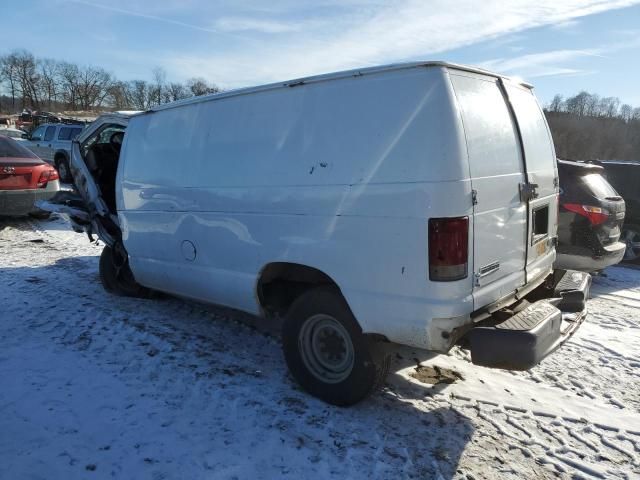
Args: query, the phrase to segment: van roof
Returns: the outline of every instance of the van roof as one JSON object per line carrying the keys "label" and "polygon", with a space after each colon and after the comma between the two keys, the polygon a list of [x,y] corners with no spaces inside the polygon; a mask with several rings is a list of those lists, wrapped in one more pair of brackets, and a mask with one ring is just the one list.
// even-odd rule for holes
{"label": "van roof", "polygon": [[359,77],[382,72],[429,67],[440,67],[471,72],[514,81],[528,88],[532,88],[531,84],[476,67],[441,61],[420,61],[418,62],[411,62],[399,63],[342,71],[299,78],[287,81],[236,89],[219,93],[194,97],[150,108],[148,112],[160,111],[184,105],[209,101],[282,88],[287,88],[307,84],[350,77]]}

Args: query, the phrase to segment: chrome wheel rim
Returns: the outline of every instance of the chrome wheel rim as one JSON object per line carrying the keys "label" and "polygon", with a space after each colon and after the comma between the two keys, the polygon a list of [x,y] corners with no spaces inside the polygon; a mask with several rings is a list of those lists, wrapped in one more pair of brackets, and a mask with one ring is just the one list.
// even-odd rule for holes
{"label": "chrome wheel rim", "polygon": [[622,236],[626,246],[624,257],[625,260],[633,260],[637,259],[640,255],[640,232],[633,230],[624,230]]}
{"label": "chrome wheel rim", "polygon": [[307,319],[300,330],[299,339],[299,350],[305,366],[317,379],[327,383],[338,383],[346,379],[352,371],[354,363],[354,348],[350,337],[346,329],[334,318],[326,314],[317,314]]}

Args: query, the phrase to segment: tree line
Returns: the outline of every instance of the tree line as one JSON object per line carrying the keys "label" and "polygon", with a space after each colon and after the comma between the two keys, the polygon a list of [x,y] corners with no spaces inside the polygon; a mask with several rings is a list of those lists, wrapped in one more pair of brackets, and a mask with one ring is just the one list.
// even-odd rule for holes
{"label": "tree line", "polygon": [[159,67],[152,70],[152,80],[120,80],[103,68],[83,65],[46,58],[38,58],[26,50],[16,50],[0,57],[0,111],[15,113],[24,109],[43,111],[62,110],[100,110],[107,109],[124,110],[128,109],[143,110],[153,106],[194,96],[204,95],[221,91],[216,85],[202,78],[192,78],[184,82],[168,81],[165,71]]}
{"label": "tree line", "polygon": [[586,91],[582,91],[565,99],[560,95],[556,95],[546,107],[545,112],[553,137],[557,156],[561,158],[580,160],[614,159],[619,160],[640,160],[640,108],[627,104],[622,104],[617,97],[603,97]]}
{"label": "tree line", "polygon": [[[167,81],[166,71],[158,67],[152,70],[150,80],[120,80],[103,68],[37,57],[25,50],[16,50],[0,57],[0,112],[14,113],[24,109],[56,111],[128,110],[145,110],[156,105],[221,91],[216,85],[202,78],[192,78],[184,82]],[[544,110],[551,129],[558,157],[580,160],[611,159],[628,160],[640,160],[640,107],[624,104],[616,97],[603,97],[586,91],[566,98],[557,94]]]}

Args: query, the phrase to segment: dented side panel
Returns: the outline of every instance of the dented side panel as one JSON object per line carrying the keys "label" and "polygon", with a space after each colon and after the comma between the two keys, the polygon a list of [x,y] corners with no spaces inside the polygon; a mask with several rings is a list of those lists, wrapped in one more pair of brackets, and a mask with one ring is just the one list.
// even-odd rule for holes
{"label": "dented side panel", "polygon": [[[430,319],[466,316],[472,309],[471,278],[445,284],[429,281],[427,230],[430,216],[471,216],[471,188],[463,152],[465,147],[445,70],[434,67],[366,75],[182,106],[134,117],[128,127],[121,157],[118,206],[124,241],[136,279],[147,286],[256,313],[260,311],[255,292],[260,271],[270,262],[290,262],[311,266],[324,272],[338,284],[364,331],[381,334],[393,341],[442,351],[449,348],[441,333],[446,323],[440,322],[434,332],[429,328]],[[185,245],[196,252],[194,260],[184,253]]]}
{"label": "dented side panel", "polygon": [[[117,221],[136,281],[145,286],[254,313],[261,312],[255,292],[261,270],[271,262],[291,262],[317,268],[336,281],[364,332],[380,334],[395,342],[438,351],[448,351],[474,311],[472,276],[453,282],[431,282],[428,273],[428,219],[434,217],[469,217],[469,245],[473,245],[473,196],[464,134],[445,66],[383,71],[234,96],[223,96],[215,101],[189,102],[130,118],[119,161],[116,186]],[[74,160],[76,183],[91,206],[93,219],[109,215],[99,190],[86,170],[78,151]],[[470,253],[469,272],[474,272],[474,257]],[[101,123],[115,122],[107,117]]]}

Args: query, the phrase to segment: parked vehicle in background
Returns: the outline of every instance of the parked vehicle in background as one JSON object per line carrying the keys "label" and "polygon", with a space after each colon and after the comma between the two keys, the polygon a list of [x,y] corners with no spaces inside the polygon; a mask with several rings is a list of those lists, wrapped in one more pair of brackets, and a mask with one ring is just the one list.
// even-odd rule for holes
{"label": "parked vehicle in background", "polygon": [[604,168],[591,163],[558,160],[558,168],[560,183],[560,205],[558,223],[558,240],[556,266],[558,268],[595,272],[620,262],[624,255],[626,245],[620,241],[621,231],[625,216],[625,201],[603,176]]}
{"label": "parked vehicle in background", "polygon": [[383,383],[390,364],[385,343],[397,343],[443,353],[459,342],[470,349],[474,364],[506,369],[529,369],[562,344],[585,319],[590,276],[581,272],[554,275],[558,187],[554,148],[545,118],[530,86],[483,70],[438,62],[419,62],[342,72],[184,100],[135,115],[111,114],[98,118],[72,145],[72,174],[80,197],[45,207],[70,214],[78,227],[99,236],[106,244],[99,265],[104,288],[115,294],[144,296],[152,289],[284,320],[282,333],[285,361],[296,380],[308,391],[332,404],[349,405],[358,402]]}
{"label": "parked vehicle in background", "polygon": [[23,112],[16,118],[15,124],[16,128],[27,131],[31,130],[33,125],[33,115],[27,112]]}
{"label": "parked vehicle in background", "polygon": [[69,163],[72,140],[78,136],[84,127],[82,124],[45,124],[41,125],[28,135],[25,145],[41,158],[55,166],[58,171],[63,182],[70,182],[71,178],[69,167]]}
{"label": "parked vehicle in background", "polygon": [[12,138],[16,140],[21,141],[25,139],[27,135],[25,131],[10,127],[4,128],[0,126],[0,135],[1,135]]}
{"label": "parked vehicle in background", "polygon": [[23,111],[17,118],[15,122],[15,127],[30,132],[42,124],[47,123],[60,123],[62,119],[54,114],[47,112],[41,112]]}
{"label": "parked vehicle in background", "polygon": [[60,189],[59,179],[57,171],[39,158],[32,152],[11,138],[4,136],[0,132],[0,216],[14,216],[30,214],[36,216],[48,216],[49,212],[38,209],[34,204],[37,200],[47,200],[54,196]]}
{"label": "parked vehicle in background", "polygon": [[606,161],[599,161],[598,164],[604,167],[604,175],[611,184],[624,199],[626,204],[626,214],[624,224],[622,227],[621,240],[625,242],[627,247],[625,252],[624,261],[640,262],[640,162]]}

